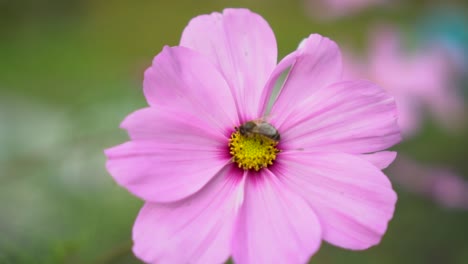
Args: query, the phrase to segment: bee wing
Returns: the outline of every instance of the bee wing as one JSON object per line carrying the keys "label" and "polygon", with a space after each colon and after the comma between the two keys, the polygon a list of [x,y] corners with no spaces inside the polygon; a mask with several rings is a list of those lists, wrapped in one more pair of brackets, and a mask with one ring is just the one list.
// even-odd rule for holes
{"label": "bee wing", "polygon": [[270,124],[268,123],[264,123],[258,126],[257,127],[258,132],[265,135],[270,136],[275,136],[273,135],[277,134],[277,130]]}

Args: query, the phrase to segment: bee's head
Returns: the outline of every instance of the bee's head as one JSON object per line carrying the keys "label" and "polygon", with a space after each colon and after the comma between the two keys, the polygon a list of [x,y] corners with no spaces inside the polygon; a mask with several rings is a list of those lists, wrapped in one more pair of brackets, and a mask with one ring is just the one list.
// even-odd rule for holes
{"label": "bee's head", "polygon": [[253,121],[249,121],[238,127],[239,132],[243,135],[245,135],[253,131],[251,130],[253,129],[257,126],[256,125]]}

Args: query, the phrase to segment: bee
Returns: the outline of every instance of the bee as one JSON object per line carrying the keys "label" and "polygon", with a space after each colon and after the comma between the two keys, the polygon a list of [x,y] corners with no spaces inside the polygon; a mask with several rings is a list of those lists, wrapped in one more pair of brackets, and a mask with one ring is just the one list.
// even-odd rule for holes
{"label": "bee", "polygon": [[270,124],[262,120],[252,120],[254,121],[249,121],[240,126],[238,129],[241,135],[246,136],[250,136],[254,134],[258,134],[266,137],[271,139],[275,141],[279,141],[280,139],[280,135],[276,128]]}

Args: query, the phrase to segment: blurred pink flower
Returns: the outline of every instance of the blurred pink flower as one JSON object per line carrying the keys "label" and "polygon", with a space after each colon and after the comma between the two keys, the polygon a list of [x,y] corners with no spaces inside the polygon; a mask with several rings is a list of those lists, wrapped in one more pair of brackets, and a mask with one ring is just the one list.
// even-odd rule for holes
{"label": "blurred pink flower", "polygon": [[447,128],[458,127],[463,115],[463,101],[454,84],[455,70],[443,50],[433,46],[416,50],[412,53],[403,50],[400,37],[392,28],[381,28],[373,34],[367,61],[360,61],[349,54],[345,54],[344,74],[349,78],[364,77],[379,84],[395,97],[399,114],[398,122],[405,135],[411,135],[418,131],[422,122],[424,110],[429,110],[440,123]]}
{"label": "blurred pink flower", "polygon": [[[388,179],[380,170],[392,162],[396,154],[383,150],[400,141],[394,101],[384,90],[367,81],[341,81],[342,66],[339,48],[333,41],[315,34],[310,35],[302,47],[288,55],[277,66],[277,47],[273,31],[262,17],[245,9],[227,9],[222,12],[195,17],[184,30],[179,47],[166,47],[154,58],[153,65],[145,72],[144,93],[150,106],[130,114],[120,126],[129,132],[131,141],[106,150],[108,170],[117,182],[135,195],[146,201],[137,218],[133,230],[134,254],[147,263],[222,263],[232,256],[236,263],[305,263],[318,249],[322,240],[347,249],[362,250],[379,243],[393,214],[397,197]],[[291,66],[290,72],[268,116],[269,129],[275,127],[282,137],[278,143],[265,133],[242,134],[238,127],[248,121],[264,118],[267,104],[277,78]],[[274,157],[256,170],[242,167],[267,157]]]}
{"label": "blurred pink flower", "polygon": [[323,19],[332,18],[336,18],[354,14],[367,9],[373,6],[388,4],[389,0],[305,0],[306,2],[307,8],[313,17],[318,17]]}
{"label": "blurred pink flower", "polygon": [[397,184],[401,185],[406,190],[426,197],[433,200],[442,206],[455,209],[468,209],[468,181],[464,180],[464,178],[445,168],[433,166],[425,166],[405,157],[400,156],[392,166],[390,172],[392,176],[392,180]]}

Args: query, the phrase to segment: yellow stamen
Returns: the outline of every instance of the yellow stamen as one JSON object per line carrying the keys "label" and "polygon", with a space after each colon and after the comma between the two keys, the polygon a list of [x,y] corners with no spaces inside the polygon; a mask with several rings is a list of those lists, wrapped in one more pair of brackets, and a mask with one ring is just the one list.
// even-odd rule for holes
{"label": "yellow stamen", "polygon": [[238,167],[247,170],[255,169],[255,171],[259,171],[261,168],[265,168],[272,164],[280,150],[277,149],[278,142],[260,134],[242,135],[239,131],[235,131],[231,136],[229,143],[230,153],[234,162],[238,164]]}

